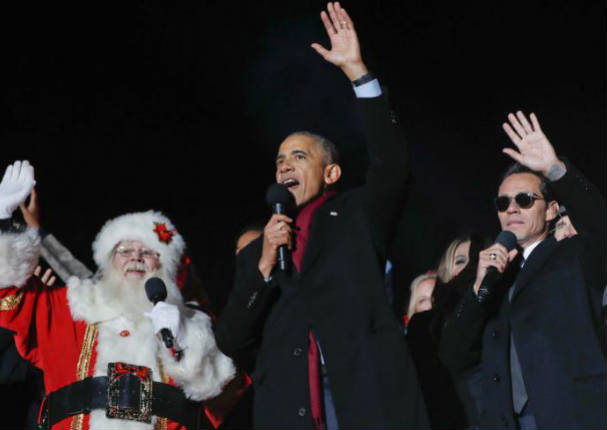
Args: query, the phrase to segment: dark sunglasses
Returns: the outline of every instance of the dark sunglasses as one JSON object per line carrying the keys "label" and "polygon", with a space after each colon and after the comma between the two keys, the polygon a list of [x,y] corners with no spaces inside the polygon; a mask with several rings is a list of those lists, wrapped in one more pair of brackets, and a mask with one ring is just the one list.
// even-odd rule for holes
{"label": "dark sunglasses", "polygon": [[[522,209],[528,209],[534,204],[535,200],[545,200],[541,197],[532,192],[519,192],[514,198],[515,201],[518,207]],[[505,196],[499,196],[494,199],[495,206],[499,212],[503,212],[507,210],[511,203],[512,197],[503,195]]]}

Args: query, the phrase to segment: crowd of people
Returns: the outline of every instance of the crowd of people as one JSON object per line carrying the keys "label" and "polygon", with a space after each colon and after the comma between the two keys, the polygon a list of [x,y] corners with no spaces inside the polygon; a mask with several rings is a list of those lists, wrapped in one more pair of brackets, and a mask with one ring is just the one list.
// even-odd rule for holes
{"label": "crowd of people", "polygon": [[[0,183],[0,324],[2,332],[0,383],[32,378],[38,381],[31,402],[38,415],[29,413],[26,426],[57,429],[158,428],[317,428],[474,429],[605,428],[607,320],[605,316],[605,198],[570,161],[558,156],[535,115],[510,114],[502,127],[514,146],[502,151],[514,161],[496,189],[495,208],[502,232],[495,241],[472,232],[455,238],[434,267],[412,280],[408,304],[395,313],[386,295],[386,260],[406,200],[409,157],[401,126],[378,80],[364,64],[353,21],[337,1],[320,14],[331,44],[330,50],[316,43],[311,47],[327,62],[339,68],[352,84],[369,155],[368,178],[362,187],[345,191],[338,187],[342,173],[338,149],[329,139],[307,131],[292,132],[279,146],[275,162],[275,211],[264,224],[244,227],[235,241],[236,267],[234,285],[226,307],[218,314],[211,309],[181,234],[168,216],[153,210],[122,215],[104,223],[92,244],[95,270],[89,269],[40,224],[33,166],[24,160],[9,164]],[[229,420],[240,409],[252,409],[252,416],[235,424]],[[40,269],[40,257],[51,269]],[[23,223],[15,221],[18,207]]]}

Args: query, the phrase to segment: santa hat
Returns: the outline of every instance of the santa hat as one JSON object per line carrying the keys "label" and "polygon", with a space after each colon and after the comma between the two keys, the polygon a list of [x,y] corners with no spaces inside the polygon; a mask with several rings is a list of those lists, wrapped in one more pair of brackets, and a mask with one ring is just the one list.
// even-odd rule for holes
{"label": "santa hat", "polygon": [[176,279],[178,270],[185,247],[185,243],[182,236],[178,233],[171,221],[163,214],[157,211],[149,210],[150,211],[126,214],[107,221],[95,238],[92,247],[94,260],[99,267],[105,267],[110,260],[114,248],[120,241],[129,240],[139,240],[147,247],[159,253],[159,260],[168,278],[172,280]]}

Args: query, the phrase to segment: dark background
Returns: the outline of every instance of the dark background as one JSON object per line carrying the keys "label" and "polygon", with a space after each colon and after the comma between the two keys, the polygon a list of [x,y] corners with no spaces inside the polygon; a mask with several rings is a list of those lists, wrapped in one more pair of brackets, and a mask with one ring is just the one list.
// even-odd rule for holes
{"label": "dark background", "polygon": [[[356,186],[363,177],[366,156],[349,84],[339,70],[327,64],[308,46],[315,41],[328,44],[318,14],[325,4],[320,1],[279,2],[275,1],[238,2],[198,1],[176,3],[143,1],[70,5],[25,3],[0,6],[4,84],[0,105],[1,170],[14,159],[28,159],[35,165],[44,226],[92,268],[90,244],[103,222],[119,214],[152,208],[162,210],[172,218],[187,241],[216,308],[222,308],[231,282],[234,236],[245,223],[268,218],[263,193],[273,179],[275,150],[286,133],[304,128],[326,135],[338,144],[345,159],[345,183]],[[399,289],[406,288],[412,277],[434,266],[441,251],[457,232],[471,228],[492,236],[498,231],[492,202],[499,174],[509,162],[500,149],[510,142],[500,127],[508,112],[519,108],[537,113],[544,130],[560,154],[570,157],[605,193],[605,108],[605,3],[543,1],[465,3],[422,0],[343,2],[356,24],[365,61],[385,85],[409,139],[413,173],[412,188],[394,252]]]}

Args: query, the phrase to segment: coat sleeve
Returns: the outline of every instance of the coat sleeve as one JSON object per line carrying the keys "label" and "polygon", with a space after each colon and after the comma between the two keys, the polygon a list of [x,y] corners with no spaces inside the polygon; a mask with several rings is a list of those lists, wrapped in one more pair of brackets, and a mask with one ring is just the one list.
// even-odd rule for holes
{"label": "coat sleeve", "polygon": [[82,262],[75,258],[69,250],[51,234],[46,234],[41,241],[41,253],[42,257],[49,265],[56,274],[65,282],[72,276],[83,279],[91,277],[93,274]]}
{"label": "coat sleeve", "polygon": [[446,319],[442,329],[439,345],[439,357],[442,363],[454,372],[459,372],[481,363],[483,333],[488,314],[485,307],[479,301],[471,287],[463,296],[457,305],[455,311]]}
{"label": "coat sleeve", "polygon": [[38,262],[40,253],[40,241],[38,230],[31,228],[27,228],[24,232],[6,231],[0,231],[0,288],[15,286],[23,286],[32,274]]}
{"label": "coat sleeve", "polygon": [[564,160],[567,170],[564,176],[557,181],[551,182],[550,187],[554,193],[559,203],[566,205],[568,213],[574,226],[579,231],[583,231],[594,236],[601,238],[604,244],[607,232],[607,211],[605,198],[601,194],[595,185],[590,182],[570,161]]}
{"label": "coat sleeve", "polygon": [[367,219],[375,245],[382,260],[386,257],[388,247],[396,231],[399,218],[403,209],[406,192],[409,169],[408,164],[408,153],[405,139],[395,113],[391,110],[386,95],[373,98],[357,98],[358,107],[361,114],[363,128],[366,140],[370,163],[363,192],[364,208]]}
{"label": "coat sleeve", "polygon": [[551,183],[550,187],[558,201],[566,206],[572,223],[579,233],[580,251],[580,262],[585,268],[585,273],[588,277],[587,283],[602,293],[607,283],[607,267],[604,263],[607,256],[607,207],[605,199],[594,184],[589,181],[570,161],[564,160],[567,170],[566,174],[558,180]]}
{"label": "coat sleeve", "polygon": [[260,239],[259,239],[247,247],[238,255],[234,286],[224,310],[219,318],[216,329],[216,335],[217,343],[221,351],[236,360],[239,365],[247,370],[252,370],[258,343],[260,339],[263,322],[278,292],[278,288],[273,280],[268,286],[257,269],[257,263],[259,256]]}

